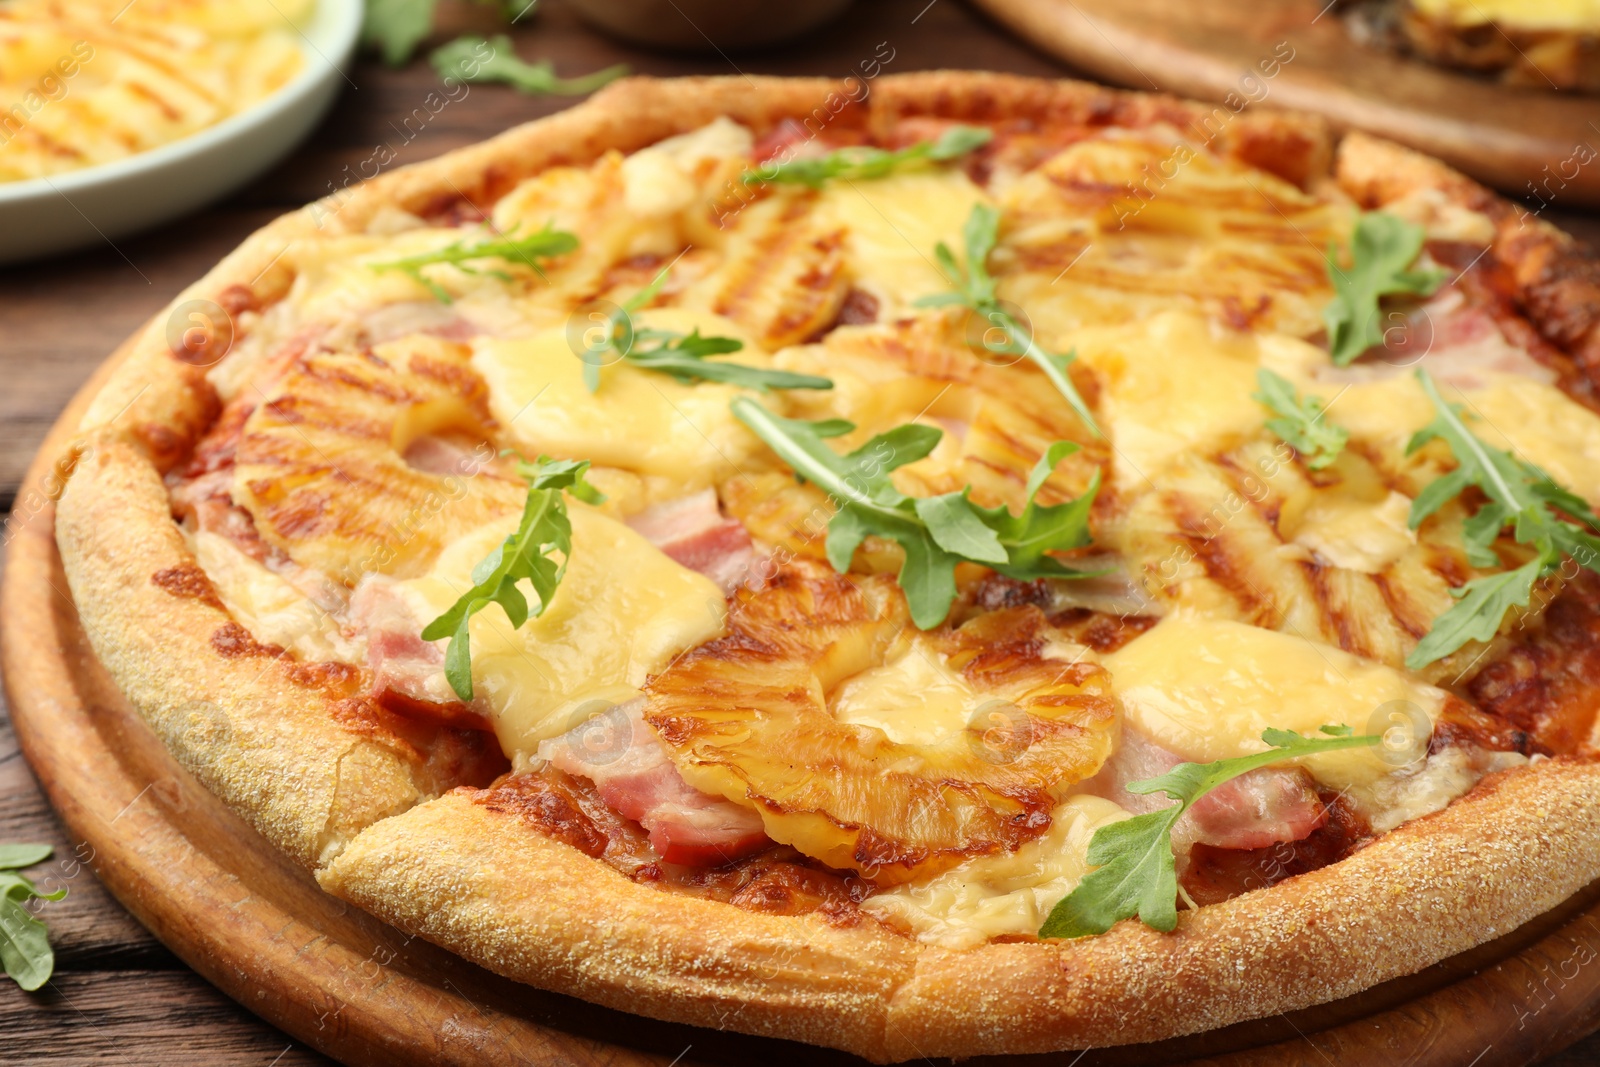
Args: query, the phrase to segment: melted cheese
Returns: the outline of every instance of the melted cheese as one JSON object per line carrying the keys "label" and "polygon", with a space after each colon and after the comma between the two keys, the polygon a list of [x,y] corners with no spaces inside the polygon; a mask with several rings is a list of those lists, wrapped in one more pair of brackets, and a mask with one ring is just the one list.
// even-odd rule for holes
{"label": "melted cheese", "polygon": [[749,129],[722,116],[701,129],[664,140],[630,155],[623,161],[621,169],[624,191],[623,203],[630,213],[650,217],[671,215],[693,206],[704,194],[695,169],[702,161],[728,158],[749,159],[753,148],[753,137]]}
{"label": "melted cheese", "polygon": [[1403,494],[1391,491],[1377,505],[1343,490],[1343,484],[1332,491],[1317,492],[1298,523],[1291,530],[1280,517],[1279,532],[1294,543],[1308,548],[1324,561],[1337,567],[1373,574],[1379,573],[1401,557],[1419,539],[1408,523],[1412,500]]}
{"label": "melted cheese", "polygon": [[1267,414],[1253,396],[1259,366],[1290,367],[1305,361],[1314,349],[1296,339],[1285,337],[1259,338],[1218,329],[1192,313],[1170,310],[1129,326],[1080,331],[1074,344],[1080,359],[1093,369],[1103,385],[1102,403],[1116,451],[1113,465],[1121,482],[1141,488],[1171,461],[1190,451],[1221,448],[1230,438],[1258,432]]}
{"label": "melted cheese", "polygon": [[[732,415],[729,402],[744,391],[731,386],[705,382],[684,385],[667,376],[618,362],[602,367],[600,389],[592,394],[583,380],[584,363],[576,353],[569,329],[552,329],[528,338],[478,340],[471,362],[488,384],[491,410],[508,439],[527,456],[539,454],[589,459],[597,464],[671,479],[682,493],[697,490],[732,475],[763,446]],[[637,315],[637,324],[687,333],[698,327],[703,335],[742,336],[738,326],[705,313],[662,308]],[[728,358],[747,365],[767,366],[768,359],[760,350],[749,345]]]}
{"label": "melted cheese", "polygon": [[1459,26],[1478,26],[1493,22],[1511,28],[1527,30],[1569,30],[1600,33],[1600,0],[1411,0],[1412,6],[1422,14]]}
{"label": "melted cheese", "polygon": [[[474,687],[490,707],[501,747],[521,765],[531,758],[539,742],[567,730],[594,713],[598,702],[608,705],[634,698],[648,675],[662,669],[671,658],[722,633],[727,611],[722,593],[711,580],[672,561],[630,528],[578,502],[569,503],[574,551],[565,576],[546,612],[515,630],[499,605],[489,605],[470,622]],[[472,585],[470,571],[516,526],[515,518],[457,540],[442,553],[430,574],[401,584],[417,618],[436,618]]]}
{"label": "melted cheese", "polygon": [[1592,504],[1600,502],[1600,417],[1551,385],[1508,377],[1493,386],[1468,394],[1468,414],[1479,416],[1477,421],[1468,421],[1471,428],[1491,444],[1501,437],[1522,458],[1545,470],[1561,485],[1579,494]]}
{"label": "melted cheese", "polygon": [[829,704],[838,721],[878,728],[896,743],[924,745],[937,744],[964,731],[978,706],[993,695],[980,699],[974,687],[938,654],[915,643],[896,659],[853,676],[830,696]]}
{"label": "melted cheese", "polygon": [[189,536],[191,550],[229,613],[261,644],[281,646],[305,661],[356,661],[351,645],[342,635],[330,612],[319,607],[299,588],[242,551],[226,538],[204,530]]}
{"label": "melted cheese", "polygon": [[962,227],[975,204],[988,201],[986,195],[958,169],[949,167],[936,170],[901,173],[874,180],[826,183],[820,194],[817,215],[824,225],[844,229],[851,270],[861,287],[892,303],[891,312],[923,296],[948,291],[949,285],[935,265],[934,249],[942,241],[959,255],[963,246]]}
{"label": "melted cheese", "polygon": [[973,947],[1000,935],[1034,935],[1053,906],[1074,889],[1087,871],[1086,853],[1090,839],[1098,828],[1127,817],[1128,813],[1109,800],[1080,794],[1070,798],[1054,810],[1049,832],[1012,852],[974,858],[936,876],[873,895],[861,903],[862,910],[883,920],[910,928],[920,940],[955,948]]}
{"label": "melted cheese", "polygon": [[[1260,734],[1267,728],[1291,729],[1312,737],[1324,725],[1346,725],[1358,733],[1387,731],[1392,724],[1381,710],[1403,702],[1433,720],[1442,708],[1444,692],[1413,680],[1402,672],[1304,638],[1239,623],[1180,612],[1165,617],[1157,626],[1104,659],[1129,722],[1162,747],[1189,761],[1203,763],[1265,750]],[[1370,782],[1394,769],[1371,748],[1310,756],[1305,762],[1317,779],[1334,788]]]}

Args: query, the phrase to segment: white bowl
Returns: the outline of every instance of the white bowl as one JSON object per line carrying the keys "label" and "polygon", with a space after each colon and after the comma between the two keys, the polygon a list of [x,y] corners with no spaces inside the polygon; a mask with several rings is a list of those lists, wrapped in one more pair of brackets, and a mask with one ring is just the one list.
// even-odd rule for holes
{"label": "white bowl", "polygon": [[186,214],[232,191],[279,161],[304,138],[326,113],[346,79],[343,69],[352,56],[362,21],[363,0],[320,0],[300,42],[306,63],[290,82],[262,102],[192,135],[118,161],[42,178],[0,182],[0,265],[109,240]]}

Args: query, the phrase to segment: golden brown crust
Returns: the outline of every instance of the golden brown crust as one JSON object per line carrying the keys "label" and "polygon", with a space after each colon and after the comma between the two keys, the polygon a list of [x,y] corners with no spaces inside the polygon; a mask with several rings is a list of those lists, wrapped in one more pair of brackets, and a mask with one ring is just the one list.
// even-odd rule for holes
{"label": "golden brown crust", "polygon": [[[870,923],[833,927],[820,916],[768,916],[635,884],[610,867],[455,793],[430,801],[427,774],[413,759],[342,724],[326,693],[297,685],[282,663],[239,641],[213,640],[230,620],[183,571],[194,564],[170,517],[160,476],[201,430],[215,403],[198,372],[169,352],[161,317],[139,335],[82,423],[89,450],[61,500],[57,536],[87,633],[113,676],[182,762],[340,896],[507,976],[647,1015],[839,1046],[878,1061],[1129,1042],[1191,1032],[1331,999],[1416,970],[1536,916],[1600,873],[1600,766],[1550,760],[1487,783],[1443,812],[1408,824],[1342,863],[1185,916],[1172,936],[1126,922],[1101,937],[1076,942],[999,944],[963,953],[919,945]],[[178,299],[216,299],[240,284],[269,302],[292,280],[276,258],[286,242],[323,231],[356,233],[385,204],[421,213],[445,211],[459,196],[482,208],[522,178],[554,163],[590,161],[607,148],[630,150],[726,114],[762,130],[784,117],[820,114],[829,122],[884,126],[903,116],[1203,126],[1209,107],[1068,82],[940,72],[879,79],[867,105],[850,101],[858,86],[820,80],[732,79],[628,80],[579,107],[421,166],[399,171],[271,223]],[[1575,358],[1600,353],[1583,258],[1559,233],[1536,223],[1532,239],[1509,232],[1514,209],[1444,167],[1379,141],[1348,137],[1337,174],[1354,197],[1376,205],[1425,185],[1495,218],[1531,318]],[[1333,142],[1316,119],[1251,112],[1229,125],[1220,149],[1309,186],[1326,172]],[[196,719],[196,705],[221,712]]]}
{"label": "golden brown crust", "polygon": [[151,463],[128,442],[107,434],[91,436],[58,505],[56,530],[67,577],[86,634],[119,686],[182,764],[279,847],[308,867],[327,862],[357,830],[376,820],[398,813],[438,791],[428,767],[409,747],[376,731],[348,728],[324,677],[255,640],[222,609],[197,566],[171,516],[166,489]]}
{"label": "golden brown crust", "polygon": [[636,884],[600,861],[528,830],[518,817],[494,813],[459,790],[368,829],[318,876],[325,889],[509,977],[640,1014],[851,1049],[882,1059],[887,1046],[884,1005],[912,972],[919,946],[869,922],[836,927],[817,915],[794,917],[766,915]]}
{"label": "golden brown crust", "polygon": [[1530,321],[1549,342],[1572,358],[1594,380],[1600,380],[1600,252],[1431,157],[1363,133],[1350,133],[1339,144],[1336,166],[1337,181],[1366,209],[1381,207],[1419,189],[1436,190],[1451,202],[1487,215],[1496,228],[1492,254],[1510,270],[1516,289],[1516,300]]}

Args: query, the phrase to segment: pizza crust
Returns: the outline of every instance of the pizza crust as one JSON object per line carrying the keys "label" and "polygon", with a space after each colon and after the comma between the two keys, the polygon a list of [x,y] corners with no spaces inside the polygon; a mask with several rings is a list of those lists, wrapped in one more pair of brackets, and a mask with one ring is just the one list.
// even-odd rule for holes
{"label": "pizza crust", "polygon": [[[202,371],[172,356],[160,316],[132,340],[81,424],[80,461],[58,507],[57,538],[86,633],[113,677],[182,764],[279,847],[316,872],[326,890],[506,976],[645,1015],[839,1047],[882,1063],[920,1056],[1036,1051],[1161,1039],[1338,998],[1475,946],[1549,909],[1600,873],[1600,766],[1556,759],[1494,777],[1441,813],[1411,822],[1338,864],[1182,917],[1172,936],[1127,921],[1101,937],[1076,942],[995,944],[964,952],[924,946],[865,921],[845,928],[817,918],[761,915],[632,883],[607,866],[455,793],[444,795],[416,751],[342,721],[329,694],[296,681],[292,662],[218,647],[229,617],[206,596],[175,593],[152,576],[196,565],[172,519],[162,476],[193,444],[217,408]],[[460,198],[485,207],[523,178],[553,164],[588,162],[609,148],[632,150],[726,114],[759,130],[821,108],[828,121],[883,127],[918,113],[974,120],[1079,121],[1203,128],[1211,107],[1088,85],[983,74],[937,72],[878,79],[867,105],[849,99],[860,83],[762,78],[627,80],[571,110],[313,204],[262,229],[176,300],[223,300],[240,285],[270,303],[293,281],[278,259],[290,241],[322,232],[357,232],[386,205],[422,214]],[[1373,207],[1425,184],[1493,218],[1540,327],[1579,361],[1600,360],[1594,257],[1543,223],[1511,233],[1512,206],[1430,159],[1354,134],[1341,145],[1337,175],[1356,198]],[[1250,111],[1228,122],[1213,147],[1306,186],[1328,171],[1335,142],[1318,119]]]}
{"label": "pizza crust", "polygon": [[56,528],[69,586],[98,658],[180,763],[280,848],[308,867],[327,861],[353,833],[372,821],[401,812],[433,792],[411,763],[380,742],[345,730],[314,675],[296,680],[295,664],[249,639],[216,600],[171,517],[166,488],[151,463],[128,443],[104,434],[89,440],[58,506]]}

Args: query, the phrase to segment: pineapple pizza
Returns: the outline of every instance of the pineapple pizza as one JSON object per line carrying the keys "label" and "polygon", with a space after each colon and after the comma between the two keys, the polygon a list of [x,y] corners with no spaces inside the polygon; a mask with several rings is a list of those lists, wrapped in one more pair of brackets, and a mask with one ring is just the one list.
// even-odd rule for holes
{"label": "pineapple pizza", "polygon": [[878,1062],[1151,1041],[1341,998],[1473,947],[1551,908],[1600,874],[1600,516],[1600,259],[1432,159],[1284,112],[1225,115],[1171,98],[984,74],[931,73],[859,83],[747,78],[622,82],[577,108],[319,202],[259,231],[175,302],[176,332],[164,317],[131,340],[82,422],[56,532],[72,593],[97,656],[181,764],[335,895],[505,976],[640,1014],[834,1046]]}

